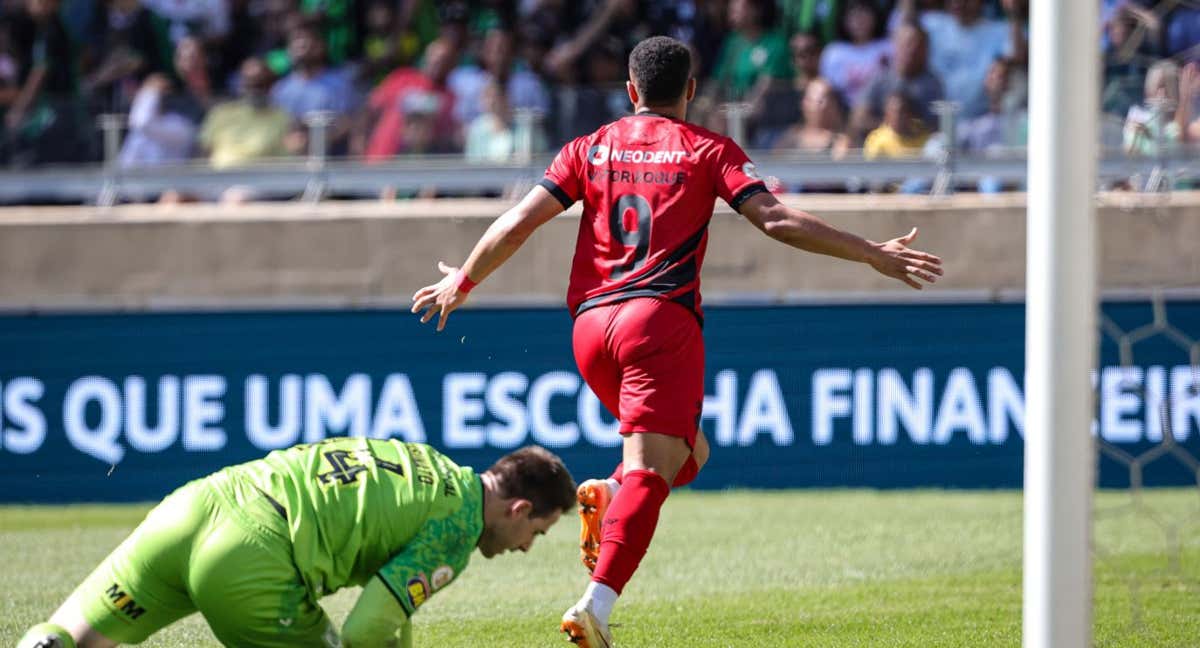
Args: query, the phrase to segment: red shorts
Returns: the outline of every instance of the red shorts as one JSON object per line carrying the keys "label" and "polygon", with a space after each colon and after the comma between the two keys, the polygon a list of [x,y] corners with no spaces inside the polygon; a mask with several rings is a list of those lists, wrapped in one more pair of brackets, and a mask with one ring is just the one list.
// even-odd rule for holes
{"label": "red shorts", "polygon": [[637,298],[610,305],[596,307],[583,312],[576,318],[573,333],[574,355],[582,377],[606,408],[619,420],[621,434],[651,432],[684,438],[690,448],[694,446],[703,403],[704,349],[702,333],[695,315],[682,305],[654,298]]}

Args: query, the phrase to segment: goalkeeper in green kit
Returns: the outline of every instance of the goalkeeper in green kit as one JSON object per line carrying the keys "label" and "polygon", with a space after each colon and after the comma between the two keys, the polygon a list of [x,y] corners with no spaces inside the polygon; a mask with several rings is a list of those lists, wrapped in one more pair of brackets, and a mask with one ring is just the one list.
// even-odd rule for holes
{"label": "goalkeeper in green kit", "polygon": [[[481,475],[458,465],[429,446],[392,440],[336,438],[273,452],[262,460],[236,465],[187,484],[165,498],[70,596],[48,622],[30,629],[18,648],[98,647],[137,642],[191,613],[199,610],[220,642],[233,646],[412,646],[411,616],[431,596],[449,585],[465,568],[476,546],[487,559],[504,551],[526,550],[576,503],[575,484],[559,458],[538,446],[527,447],[505,456]],[[339,633],[318,603],[318,598],[350,585],[364,588]]]}

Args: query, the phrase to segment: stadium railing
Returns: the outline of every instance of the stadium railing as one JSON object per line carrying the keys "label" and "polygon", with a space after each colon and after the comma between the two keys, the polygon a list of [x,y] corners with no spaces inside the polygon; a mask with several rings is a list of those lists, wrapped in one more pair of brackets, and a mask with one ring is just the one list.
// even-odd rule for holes
{"label": "stadium railing", "polygon": [[[0,204],[43,202],[105,205],[153,200],[164,192],[175,191],[199,199],[217,199],[230,187],[242,187],[255,199],[302,199],[315,202],[328,197],[348,199],[417,194],[432,188],[440,195],[492,196],[519,193],[540,178],[554,153],[532,154],[532,142],[518,142],[511,160],[504,163],[470,163],[462,155],[400,156],[383,163],[366,163],[359,159],[328,156],[324,142],[330,115],[314,112],[306,117],[309,147],[305,157],[280,158],[242,167],[213,170],[204,160],[140,167],[123,167],[118,161],[126,118],[117,114],[99,115],[95,121],[103,142],[104,162],[100,164],[40,167],[0,171]],[[1023,188],[1028,167],[1024,148],[1006,148],[983,154],[965,154],[954,146],[934,147],[914,158],[867,160],[859,149],[834,160],[827,154],[748,150],[763,175],[775,178],[782,188],[817,187],[852,192],[875,189],[914,178],[922,179],[930,194],[951,194],[956,188],[973,189],[983,177],[1008,188]],[[1137,190],[1163,191],[1184,182],[1200,180],[1200,158],[1193,149],[1171,148],[1160,140],[1153,156],[1131,156],[1120,150],[1122,120],[1109,116],[1101,124],[1102,157],[1098,170],[1101,189],[1122,185]],[[958,142],[956,105],[938,101],[939,142]],[[742,142],[749,126],[746,106],[730,103],[721,109],[727,120],[726,131]],[[541,121],[542,114],[523,109],[515,118],[527,121]]]}
{"label": "stadium railing", "polygon": [[[0,173],[0,202],[15,204],[30,201],[68,202],[106,205],[125,200],[138,201],[171,190],[196,193],[201,198],[214,198],[231,186],[249,187],[258,198],[292,198],[304,196],[311,200],[332,196],[343,198],[378,198],[384,190],[415,192],[434,186],[438,191],[471,195],[500,195],[515,187],[530,185],[540,177],[552,158],[545,154],[524,163],[494,164],[468,164],[459,155],[407,157],[379,164],[311,156],[307,159],[280,160],[244,167],[215,170],[201,164],[172,165],[124,169],[112,165],[94,166],[49,167]],[[867,160],[855,152],[840,160],[757,151],[749,151],[761,171],[785,184],[843,183],[851,190],[916,177],[939,178],[949,187],[991,176],[1010,184],[1023,184],[1028,166],[1023,150],[999,156],[957,156],[950,160]],[[1182,151],[1155,158],[1130,157],[1119,153],[1104,156],[1098,172],[1103,185],[1135,178],[1200,178],[1200,159]]]}

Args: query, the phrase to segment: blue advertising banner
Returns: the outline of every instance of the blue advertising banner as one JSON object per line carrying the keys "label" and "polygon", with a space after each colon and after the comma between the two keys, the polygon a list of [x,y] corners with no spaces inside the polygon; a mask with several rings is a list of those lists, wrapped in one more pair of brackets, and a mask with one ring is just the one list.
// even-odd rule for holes
{"label": "blue advertising banner", "polygon": [[[559,452],[578,479],[608,474],[621,456],[615,421],[581,382],[572,360],[569,317],[564,309],[460,310],[440,335],[404,311],[336,311],[4,316],[0,326],[0,502],[152,501],[189,479],[281,447],[335,435],[394,437],[434,444],[461,463],[483,469],[507,450],[535,442]],[[710,308],[706,320],[707,368],[703,426],[714,452],[695,487],[1020,487],[1022,481],[1024,308],[1018,304],[954,304],[950,305],[864,305]],[[1200,439],[1200,301],[1173,301],[1157,319],[1150,302],[1107,303],[1093,431],[1109,450],[1099,458],[1101,486],[1124,487],[1135,473],[1127,463],[1153,449],[1157,457],[1139,470],[1146,485],[1196,484]]]}

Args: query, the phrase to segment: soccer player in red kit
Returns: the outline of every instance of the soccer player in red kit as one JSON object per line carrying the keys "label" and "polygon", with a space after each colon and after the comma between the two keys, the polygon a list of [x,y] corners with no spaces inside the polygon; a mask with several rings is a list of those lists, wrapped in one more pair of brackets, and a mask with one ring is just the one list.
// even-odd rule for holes
{"label": "soccer player in red kit", "polygon": [[767,235],[796,248],[869,264],[877,271],[918,288],[942,274],[940,258],[908,247],[917,231],[879,244],[836,229],[812,214],[784,206],[766,188],[747,156],[734,141],[683,121],[696,88],[688,48],[676,39],[658,36],[641,41],[631,52],[627,88],[635,112],[563,147],[537,187],[491,225],[460,269],[439,262],[442,280],[415,292],[412,312],[424,311],[422,323],[436,317],[441,331],[450,313],[464,303],[471,289],[507,260],[534,230],[579,200],[584,204],[567,298],[574,319],[573,348],[579,371],[591,389],[618,420],[623,438],[623,461],[609,479],[584,481],[578,492],[582,516],[581,551],[593,578],[581,600],[564,614],[561,627],[573,643],[591,648],[612,648],[608,621],[614,602],[646,553],[670,488],[691,482],[708,456],[708,446],[698,428],[703,399],[704,357],[699,280],[715,198],[721,198]]}

